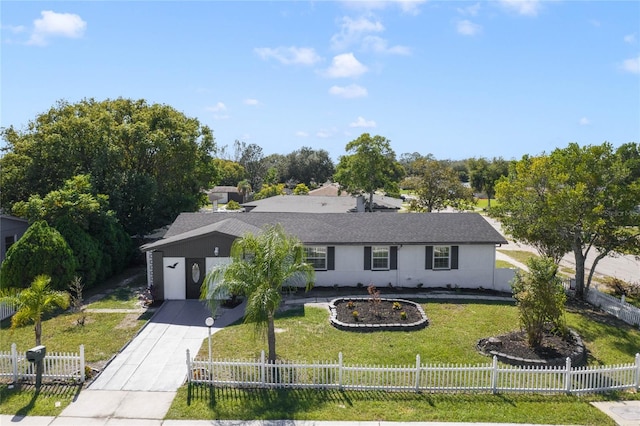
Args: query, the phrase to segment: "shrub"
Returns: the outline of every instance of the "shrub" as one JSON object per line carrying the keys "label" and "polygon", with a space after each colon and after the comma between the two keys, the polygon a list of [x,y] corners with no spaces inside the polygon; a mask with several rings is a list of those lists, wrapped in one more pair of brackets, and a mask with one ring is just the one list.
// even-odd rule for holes
{"label": "shrub", "polygon": [[640,283],[629,283],[621,279],[614,277],[607,277],[603,280],[603,284],[615,295],[619,297],[625,295],[623,296],[640,297]]}
{"label": "shrub", "polygon": [[62,235],[55,229],[49,226],[46,221],[37,221],[31,225],[20,239],[10,247],[0,270],[0,283],[2,288],[12,287],[25,288],[40,275],[46,275],[51,277],[51,287],[55,290],[66,290],[74,276],[77,264],[71,249]]}
{"label": "shrub", "polygon": [[527,260],[528,272],[519,271],[512,282],[513,293],[518,306],[521,325],[526,332],[529,345],[535,347],[540,345],[547,324],[551,324],[553,330],[565,334],[566,328],[564,316],[566,296],[561,281],[556,274],[559,266],[550,258],[534,258]]}
{"label": "shrub", "polygon": [[407,319],[407,315],[405,311],[401,311],[403,312],[400,312],[400,316],[401,320],[405,320]]}
{"label": "shrub", "polygon": [[227,203],[226,208],[228,210],[239,210],[242,208],[240,204],[236,201],[234,200],[232,200]]}

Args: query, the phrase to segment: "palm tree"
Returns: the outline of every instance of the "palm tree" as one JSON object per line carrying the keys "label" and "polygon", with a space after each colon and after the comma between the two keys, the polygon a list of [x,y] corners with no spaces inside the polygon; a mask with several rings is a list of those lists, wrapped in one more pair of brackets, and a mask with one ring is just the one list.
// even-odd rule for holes
{"label": "palm tree", "polygon": [[257,330],[267,334],[269,362],[274,363],[276,359],[276,348],[274,319],[276,311],[281,303],[283,286],[296,286],[303,284],[308,291],[312,286],[315,275],[313,266],[305,262],[305,249],[298,239],[285,233],[280,224],[265,227],[262,233],[255,235],[249,233],[234,241],[231,248],[231,263],[217,267],[207,274],[202,289],[201,296],[214,311],[217,307],[217,301],[233,293],[247,298],[244,318],[246,323],[255,323]]}
{"label": "palm tree", "polygon": [[247,179],[243,179],[238,183],[237,188],[238,192],[242,195],[242,203],[246,202],[247,195],[252,191],[252,188],[250,183]]}
{"label": "palm tree", "polygon": [[41,345],[42,323],[42,317],[46,314],[58,308],[66,309],[69,305],[69,294],[65,292],[52,290],[50,287],[51,278],[46,275],[38,275],[28,288],[16,293],[11,293],[10,290],[3,291],[0,297],[0,302],[16,306],[16,313],[12,316],[11,323],[11,328],[15,328],[33,322],[35,323],[34,329],[35,333],[36,346]]}

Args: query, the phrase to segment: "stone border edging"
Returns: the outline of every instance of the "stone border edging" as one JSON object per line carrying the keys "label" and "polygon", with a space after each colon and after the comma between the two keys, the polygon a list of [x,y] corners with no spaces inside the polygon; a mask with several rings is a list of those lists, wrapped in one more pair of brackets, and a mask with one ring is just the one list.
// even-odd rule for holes
{"label": "stone border edging", "polygon": [[[493,350],[487,352],[482,349],[481,344],[485,339],[480,339],[476,345],[476,349],[482,354],[486,356],[496,356],[498,360],[509,365],[522,366],[562,366],[566,365],[566,357],[553,358],[548,360],[530,359],[517,357]],[[572,366],[582,366],[586,360],[586,349],[582,340],[578,334],[573,329],[569,329],[569,333],[570,333],[575,342],[575,349],[568,358],[570,358]]]}
{"label": "stone border edging", "polygon": [[368,301],[372,299],[363,297],[357,298],[348,298],[342,297],[334,299],[329,302],[330,317],[330,321],[333,326],[341,330],[346,331],[372,332],[375,331],[410,331],[422,329],[428,325],[428,319],[421,305],[415,302],[403,299],[380,298],[381,301],[399,302],[412,305],[416,308],[422,317],[422,320],[411,323],[368,324],[366,323],[345,323],[337,319],[337,309],[335,305],[337,301],[346,301],[350,300],[357,301]]}

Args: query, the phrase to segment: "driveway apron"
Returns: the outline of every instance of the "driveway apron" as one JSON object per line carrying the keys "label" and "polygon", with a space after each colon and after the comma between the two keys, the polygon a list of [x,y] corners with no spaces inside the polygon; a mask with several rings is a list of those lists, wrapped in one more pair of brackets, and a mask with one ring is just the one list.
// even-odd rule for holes
{"label": "driveway apron", "polygon": [[91,390],[148,391],[176,391],[186,379],[186,349],[194,356],[209,333],[204,320],[211,315],[209,309],[199,300],[181,300],[179,301],[166,301],[141,331],[109,364],[87,389]]}

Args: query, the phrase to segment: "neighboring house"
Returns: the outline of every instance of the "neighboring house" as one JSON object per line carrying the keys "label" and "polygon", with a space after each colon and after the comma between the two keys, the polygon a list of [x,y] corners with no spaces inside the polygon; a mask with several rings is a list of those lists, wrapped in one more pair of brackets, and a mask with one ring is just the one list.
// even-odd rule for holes
{"label": "neighboring house", "polygon": [[207,192],[208,197],[210,201],[214,204],[218,203],[225,204],[232,200],[242,204],[243,201],[242,196],[236,187],[232,186],[216,186]]}
{"label": "neighboring house", "polygon": [[[334,213],[365,212],[365,197],[361,196],[302,195],[281,195],[244,203],[243,206],[247,212],[286,212],[309,213]],[[402,207],[402,200],[375,194],[373,199],[374,205],[374,212],[398,212]]]}
{"label": "neighboring house", "polygon": [[0,217],[0,262],[4,261],[7,251],[26,231],[29,225],[27,220],[9,215],[2,214]]}
{"label": "neighboring house", "polygon": [[306,246],[308,262],[312,263],[316,270],[315,286],[347,286],[368,285],[418,288],[441,287],[480,288],[510,291],[509,281],[513,275],[512,269],[503,274],[495,269],[496,245],[508,243],[481,215],[474,213],[415,213],[409,214],[337,213],[253,213],[231,215],[222,213],[183,213],[174,222],[163,239],[141,247],[147,254],[147,270],[157,300],[198,298],[205,274],[215,266],[229,262],[230,249],[234,240],[248,233],[258,234],[268,224],[281,224],[286,232],[297,237]]}

